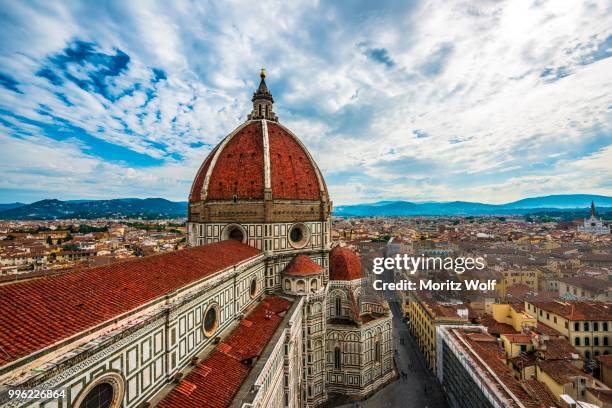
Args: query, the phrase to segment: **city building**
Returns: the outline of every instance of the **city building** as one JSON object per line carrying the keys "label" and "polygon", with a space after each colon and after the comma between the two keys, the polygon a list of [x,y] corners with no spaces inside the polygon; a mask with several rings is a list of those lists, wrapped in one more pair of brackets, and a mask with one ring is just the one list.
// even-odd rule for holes
{"label": "city building", "polygon": [[386,302],[368,290],[359,256],[348,249],[332,245],[330,226],[331,203],[322,174],[310,154],[296,136],[278,122],[263,70],[259,86],[252,99],[253,109],[246,120],[215,147],[197,172],[189,198],[188,235],[191,248],[0,286],[0,384],[0,399],[9,387],[65,390],[65,395],[26,400],[11,399],[6,406],[58,407],[138,407],[158,404],[162,407],[311,407],[321,405],[332,393],[360,399],[394,379],[391,314]]}
{"label": "city building", "polygon": [[437,377],[446,392],[451,407],[475,407],[536,408],[556,406],[556,398],[545,386],[534,380],[518,380],[513,376],[511,371],[503,362],[505,355],[496,338],[488,334],[486,328],[482,326],[455,326],[447,325],[438,327],[438,340]]}
{"label": "city building", "polygon": [[407,314],[409,322],[410,330],[414,337],[419,348],[424,355],[428,365],[429,369],[435,373],[437,368],[436,360],[438,356],[437,349],[438,345],[437,336],[437,327],[444,325],[449,325],[468,324],[468,310],[464,305],[450,302],[440,302],[422,297],[416,291],[410,292],[407,308]]}
{"label": "city building", "polygon": [[555,300],[549,301],[525,300],[525,311],[531,316],[538,320],[538,325],[542,324],[553,329],[569,341],[572,346],[579,350],[585,360],[590,361],[601,355],[607,355],[612,353],[612,307],[609,303],[580,301],[565,301]]}
{"label": "city building", "polygon": [[558,293],[559,297],[570,300],[584,299],[608,302],[612,302],[612,281],[601,279],[597,279],[587,276],[576,276],[572,277],[561,278],[557,281]]}
{"label": "city building", "polygon": [[578,231],[582,233],[593,234],[610,234],[610,226],[603,223],[602,219],[597,217],[597,214],[594,201],[591,204],[591,210],[589,218],[584,219],[583,225],[578,227]]}

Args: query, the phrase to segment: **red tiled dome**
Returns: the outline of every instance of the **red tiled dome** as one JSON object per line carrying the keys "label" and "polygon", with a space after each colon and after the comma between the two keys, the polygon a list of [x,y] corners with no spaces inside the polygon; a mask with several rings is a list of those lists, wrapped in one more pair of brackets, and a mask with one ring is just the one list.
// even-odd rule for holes
{"label": "red tiled dome", "polygon": [[[272,199],[291,200],[321,200],[322,194],[327,195],[326,187],[319,170],[307,150],[290,131],[278,123],[263,119],[247,121],[228,136],[210,153],[201,166],[193,183],[189,198],[190,203],[208,200],[236,200],[263,199],[266,186],[271,190]],[[266,159],[269,163],[269,170],[266,175]]]}
{"label": "red tiled dome", "polygon": [[295,257],[286,267],[283,272],[288,275],[303,276],[315,275],[324,272],[323,268],[312,260],[308,255],[300,254]]}
{"label": "red tiled dome", "polygon": [[361,261],[358,255],[349,249],[344,247],[336,246],[330,253],[330,280],[350,280],[359,279],[363,277]]}

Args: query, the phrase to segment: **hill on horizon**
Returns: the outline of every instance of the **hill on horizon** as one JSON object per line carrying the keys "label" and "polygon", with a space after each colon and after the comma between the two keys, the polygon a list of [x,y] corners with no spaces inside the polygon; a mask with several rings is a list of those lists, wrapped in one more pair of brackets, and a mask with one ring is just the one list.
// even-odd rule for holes
{"label": "hill on horizon", "polygon": [[539,197],[531,197],[504,204],[488,204],[476,202],[457,201],[445,202],[433,202],[387,201],[389,200],[373,203],[338,206],[334,208],[334,215],[341,216],[453,216],[498,215],[522,215],[539,211],[551,210],[555,211],[588,209],[593,200],[598,208],[612,207],[612,196],[608,196],[584,194],[573,194],[571,195],[554,195]]}
{"label": "hill on horizon", "polygon": [[11,220],[38,220],[71,219],[118,218],[131,218],[158,219],[187,217],[187,202],[174,202],[161,198],[149,198],[143,199],[131,198],[107,200],[75,200],[63,201],[55,199],[47,199],[24,205],[2,210],[0,206],[0,219]]}
{"label": "hill on horizon", "polygon": [[[521,215],[541,211],[563,211],[588,209],[592,200],[598,208],[612,208],[612,196],[581,194],[555,195],[527,198],[504,204],[491,204],[462,201],[441,202],[431,201],[426,202],[394,201],[386,200],[368,204],[340,205],[334,208],[333,214],[337,216],[466,216],[489,215]],[[143,218],[147,219],[182,218],[187,216],[187,202],[176,202],[160,198],[120,198],[107,200],[67,200],[47,199],[28,204],[18,203],[0,204],[0,220],[42,220],[65,219],[122,218]]]}

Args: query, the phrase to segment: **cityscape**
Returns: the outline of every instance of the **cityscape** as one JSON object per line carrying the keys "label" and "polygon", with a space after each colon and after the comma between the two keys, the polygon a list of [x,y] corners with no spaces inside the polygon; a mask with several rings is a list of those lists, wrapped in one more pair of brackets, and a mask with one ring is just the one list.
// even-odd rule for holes
{"label": "cityscape", "polygon": [[0,19],[6,29],[0,42],[0,408],[612,408],[612,140],[610,131],[612,8],[604,2],[439,2],[426,0],[339,3],[298,1],[290,7],[281,3],[155,2],[30,2],[4,3]]}

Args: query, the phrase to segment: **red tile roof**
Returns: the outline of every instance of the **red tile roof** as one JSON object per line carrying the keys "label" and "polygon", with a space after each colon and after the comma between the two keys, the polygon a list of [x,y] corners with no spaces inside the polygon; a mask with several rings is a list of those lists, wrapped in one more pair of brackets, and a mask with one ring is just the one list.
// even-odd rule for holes
{"label": "red tile roof", "polygon": [[535,402],[541,403],[541,407],[549,408],[552,407],[558,407],[557,399],[554,394],[550,391],[546,385],[534,379],[520,381],[523,388]]}
{"label": "red tile roof", "polygon": [[201,198],[201,194],[206,174],[214,156],[219,146],[218,144],[209,154],[204,161],[200,167],[197,173],[191,188],[189,198],[189,202],[198,202]]}
{"label": "red tile roof", "polygon": [[264,158],[262,128],[261,122],[257,121],[248,124],[232,137],[219,154],[209,180],[207,196],[208,199],[220,199],[231,200],[235,194],[238,199],[262,199],[264,188]]}
{"label": "red tile roof", "polygon": [[564,302],[558,301],[527,301],[537,307],[544,310],[561,316],[569,320],[608,320],[612,319],[612,305],[603,302],[585,301],[568,301]]}
{"label": "red tile roof", "polygon": [[320,199],[321,190],[317,176],[315,165],[310,159],[308,154],[296,139],[291,135],[279,124],[268,122],[268,129],[270,148],[270,160],[272,179],[272,194],[274,198],[285,199],[318,200]]}
{"label": "red tile roof", "polygon": [[591,377],[575,366],[572,362],[565,360],[538,360],[537,365],[541,370],[550,376],[553,380],[559,384],[565,384],[571,382],[574,376]]}
{"label": "red tile roof", "polygon": [[0,346],[3,351],[0,355],[0,366],[23,357],[87,330],[162,297],[166,294],[260,254],[259,250],[233,240],[218,243],[87,269],[0,286]]}
{"label": "red tile roof", "polygon": [[[293,303],[280,297],[271,296],[264,299],[232,332],[206,359],[198,364],[159,404],[158,408],[220,408],[229,406],[248,375],[253,363],[249,364],[248,360],[259,356],[272,337],[279,326],[285,313]],[[246,320],[250,324],[243,324]]]}
{"label": "red tile roof", "polygon": [[[249,122],[236,132],[219,152],[220,144],[206,157],[193,182],[189,198],[191,203],[200,201],[203,188],[207,188],[206,197],[213,200],[231,200],[235,196],[239,199],[262,199],[264,195],[264,144],[261,120]],[[272,197],[276,199],[301,200],[321,200],[321,191],[327,192],[324,181],[319,182],[319,171],[309,154],[296,138],[285,128],[277,123],[267,121],[269,147]],[[206,175],[210,170],[210,178],[206,187],[204,184]],[[215,156],[214,168],[210,169]]]}
{"label": "red tile roof", "polygon": [[596,358],[601,364],[602,365],[608,367],[612,367],[612,354],[608,354],[610,355],[601,355],[596,357]]}
{"label": "red tile roof", "polygon": [[[503,394],[507,394],[503,388],[497,386],[497,380],[504,384],[519,401],[527,408],[540,408],[540,405],[534,401],[521,385],[514,377],[508,366],[503,361],[505,354],[503,350],[494,337],[483,332],[479,333],[475,333],[468,328],[464,329],[453,329],[454,336],[459,336],[466,340],[471,347],[470,354],[472,354],[471,359],[473,362],[480,366],[486,365],[490,370],[494,372],[497,378],[490,378],[487,382],[491,387],[495,388]],[[512,401],[510,406],[514,407],[519,405]],[[478,359],[484,361],[483,365]]]}
{"label": "red tile roof", "polygon": [[344,247],[336,246],[330,253],[330,280],[343,280],[347,281],[362,278],[363,276],[361,261],[358,255],[349,249]]}
{"label": "red tile roof", "polygon": [[319,274],[323,272],[325,269],[313,261],[310,257],[306,255],[300,254],[295,257],[285,268],[283,272],[286,274],[297,276],[307,276]]}

